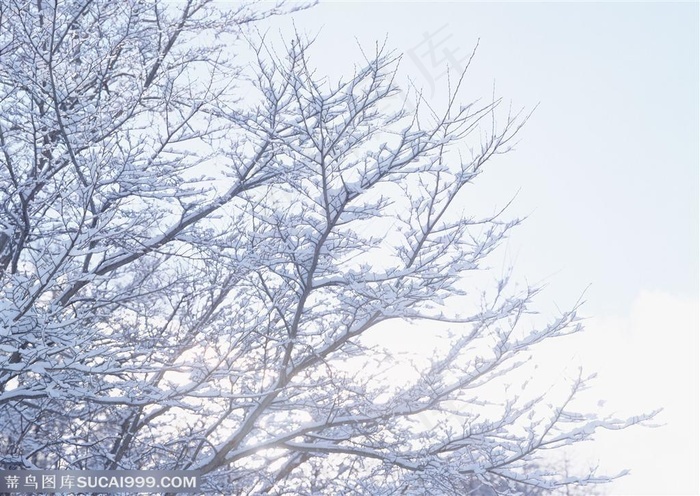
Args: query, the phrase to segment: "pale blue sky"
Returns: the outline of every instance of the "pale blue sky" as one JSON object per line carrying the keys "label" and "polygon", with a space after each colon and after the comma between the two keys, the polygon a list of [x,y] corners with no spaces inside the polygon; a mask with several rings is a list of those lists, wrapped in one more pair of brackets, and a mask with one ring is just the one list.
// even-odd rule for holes
{"label": "pale blue sky", "polygon": [[[494,81],[498,94],[513,102],[514,107],[539,107],[524,131],[518,149],[486,174],[480,192],[497,204],[519,191],[512,213],[531,217],[510,243],[519,269],[533,282],[546,278],[562,301],[576,297],[590,283],[587,310],[592,313],[627,311],[640,289],[661,290],[686,296],[698,294],[698,4],[493,3],[325,2],[294,17],[299,31],[320,32],[315,60],[321,68],[337,74],[350,69],[352,60],[360,60],[355,37],[366,47],[388,35],[388,45],[407,54],[430,34],[437,53],[447,49],[457,58],[468,55],[479,38],[480,42],[465,96],[488,96]],[[403,66],[428,93],[435,86],[434,99],[442,98],[446,80],[439,77],[443,67],[433,67],[430,57],[404,57]]]}

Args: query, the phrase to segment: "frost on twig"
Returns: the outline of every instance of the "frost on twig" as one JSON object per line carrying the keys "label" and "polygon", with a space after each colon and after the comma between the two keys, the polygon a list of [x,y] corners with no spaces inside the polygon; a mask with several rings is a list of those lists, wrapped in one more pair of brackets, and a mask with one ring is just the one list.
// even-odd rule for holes
{"label": "frost on twig", "polygon": [[[204,473],[207,492],[233,494],[511,494],[608,481],[598,474],[565,475],[540,464],[541,453],[590,439],[597,429],[620,429],[649,418],[606,419],[573,411],[572,399],[587,381],[579,376],[564,397],[539,392],[492,396],[493,387],[521,368],[533,346],[579,330],[575,308],[536,328],[527,324],[536,289],[517,290],[504,277],[493,290],[472,285],[486,260],[521,220],[463,214],[463,197],[489,161],[509,148],[528,115],[500,112],[500,101],[457,105],[462,79],[452,86],[448,109],[438,110],[421,101],[413,113],[396,105],[398,56],[383,46],[362,53],[361,61],[343,82],[326,81],[310,64],[310,43],[300,36],[280,50],[247,26],[296,7],[281,5],[266,10],[252,5],[221,12],[204,0],[178,2],[83,0],[32,3],[10,0],[0,5],[0,432],[0,467],[95,469],[193,469]],[[452,341],[402,384],[380,379],[394,356],[367,340],[389,323],[425,324],[428,344],[432,326],[449,326]]]}

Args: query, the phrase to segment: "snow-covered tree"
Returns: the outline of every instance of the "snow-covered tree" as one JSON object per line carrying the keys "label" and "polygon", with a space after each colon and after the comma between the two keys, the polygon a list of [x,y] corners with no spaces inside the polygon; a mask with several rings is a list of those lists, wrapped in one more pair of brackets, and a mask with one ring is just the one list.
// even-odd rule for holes
{"label": "snow-covered tree", "polygon": [[[539,469],[541,452],[589,439],[598,428],[622,428],[642,418],[615,420],[575,412],[570,403],[587,379],[578,376],[562,396],[538,390],[515,394],[507,387],[539,343],[579,330],[574,308],[535,328],[526,321],[536,289],[517,289],[504,277],[483,288],[482,262],[519,222],[496,215],[475,218],[464,211],[463,196],[490,159],[507,150],[527,116],[500,111],[499,101],[459,105],[460,76],[453,75],[450,103],[442,110],[423,102],[411,113],[402,109],[395,77],[398,58],[382,46],[362,55],[343,81],[333,82],[314,72],[303,36],[276,50],[250,27],[297,7],[245,5],[218,10],[207,0],[1,0],[0,5],[0,463],[2,467],[56,469],[172,469],[201,471],[210,494],[502,494],[608,480],[591,472],[575,476]],[[425,343],[449,332],[449,345],[400,381],[392,380],[392,348],[380,339],[390,324],[426,322]]]}

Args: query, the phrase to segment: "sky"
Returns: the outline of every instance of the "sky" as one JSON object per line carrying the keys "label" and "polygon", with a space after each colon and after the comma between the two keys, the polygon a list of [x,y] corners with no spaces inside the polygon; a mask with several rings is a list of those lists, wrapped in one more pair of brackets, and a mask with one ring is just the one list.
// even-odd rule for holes
{"label": "sky", "polygon": [[[599,457],[602,469],[631,468],[631,474],[608,487],[609,495],[700,494],[698,445],[699,343],[698,275],[699,98],[699,3],[600,3],[346,2],[322,1],[317,7],[294,15],[296,30],[318,35],[314,55],[316,66],[332,75],[347,73],[362,58],[358,45],[371,48],[378,39],[403,54],[402,70],[436,102],[446,99],[446,68],[457,73],[479,43],[466,80],[465,96],[489,99],[494,90],[516,109],[534,110],[513,152],[496,160],[481,178],[472,200],[491,210],[515,198],[508,212],[513,216],[527,216],[527,220],[509,240],[500,263],[515,265],[515,278],[547,285],[540,300],[543,313],[572,306],[583,295],[586,331],[557,351],[580,362],[586,370],[599,372],[594,401],[605,399],[611,411],[624,416],[663,407],[655,429],[637,428],[604,436],[582,449],[581,457]],[[278,18],[269,29],[288,29],[289,18]]]}

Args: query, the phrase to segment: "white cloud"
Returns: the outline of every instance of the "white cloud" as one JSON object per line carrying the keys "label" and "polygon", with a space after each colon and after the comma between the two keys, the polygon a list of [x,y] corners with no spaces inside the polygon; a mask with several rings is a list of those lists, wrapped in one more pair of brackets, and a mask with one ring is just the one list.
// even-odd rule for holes
{"label": "white cloud", "polygon": [[641,291],[635,300],[628,316],[595,318],[587,322],[587,331],[576,341],[572,340],[570,344],[578,347],[576,353],[587,370],[600,372],[589,399],[592,405],[603,399],[607,400],[605,410],[624,417],[664,407],[656,420],[661,426],[653,429],[633,428],[620,432],[604,433],[592,444],[586,447],[588,456],[600,459],[601,469],[613,472],[629,467],[631,474],[613,483],[608,492],[617,495],[700,495],[698,476],[700,466],[698,416],[699,391],[698,354],[699,307],[697,299],[678,297],[662,292]]}

